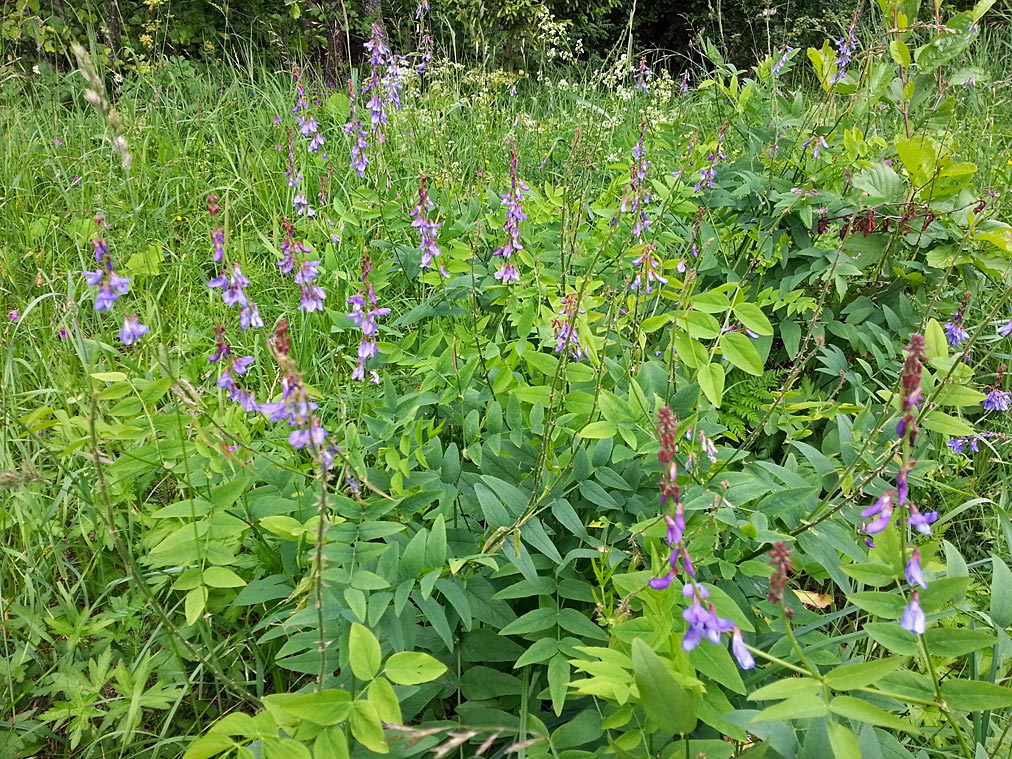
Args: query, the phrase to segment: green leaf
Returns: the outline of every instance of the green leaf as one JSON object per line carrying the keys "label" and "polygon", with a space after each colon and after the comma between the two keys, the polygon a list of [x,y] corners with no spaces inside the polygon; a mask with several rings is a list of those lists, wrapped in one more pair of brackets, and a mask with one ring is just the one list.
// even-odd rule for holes
{"label": "green leaf", "polygon": [[814,695],[821,691],[823,685],[812,677],[787,677],[760,688],[748,696],[749,700],[758,701],[781,700],[803,695]]}
{"label": "green leaf", "polygon": [[862,699],[846,695],[841,695],[834,698],[830,704],[830,710],[834,713],[846,718],[896,730],[913,733],[919,733],[918,729],[907,720],[902,719]]}
{"label": "green leaf", "polygon": [[618,430],[618,425],[612,421],[600,420],[588,424],[578,433],[581,438],[588,439],[595,439],[614,438]]}
{"label": "green leaf", "polygon": [[928,325],[924,331],[924,354],[931,360],[938,358],[943,358],[948,355],[948,341],[945,336],[945,331],[939,323],[937,319],[928,319]]}
{"label": "green leaf", "polygon": [[205,609],[208,596],[208,589],[202,585],[189,591],[186,595],[184,603],[184,612],[187,625],[193,625],[199,620]]}
{"label": "green leaf", "polygon": [[379,672],[381,664],[381,650],[379,641],[369,629],[358,623],[353,623],[349,635],[349,661],[353,673],[356,678],[366,681],[372,680]]}
{"label": "green leaf", "polygon": [[689,336],[687,332],[680,330],[675,330],[673,340],[674,347],[677,354],[681,361],[691,368],[696,368],[706,365],[709,360],[709,355],[706,349],[699,340]]}
{"label": "green leaf", "polygon": [[229,736],[218,734],[208,734],[201,737],[191,744],[183,755],[183,759],[209,759],[233,748],[238,744]]}
{"label": "green leaf", "polygon": [[943,413],[939,411],[932,411],[926,414],[922,423],[923,427],[932,431],[938,432],[951,437],[967,437],[975,435],[974,427],[964,420]]}
{"label": "green leaf", "polygon": [[958,657],[977,650],[992,646],[996,643],[996,637],[991,631],[980,629],[968,629],[939,627],[927,630],[924,636],[925,645],[932,656],[947,657]]}
{"label": "green leaf", "polygon": [[313,746],[313,752],[315,759],[348,759],[349,753],[346,736],[343,727],[332,725],[325,728],[316,736]]}
{"label": "green leaf", "polygon": [[800,719],[817,718],[826,716],[829,712],[829,708],[823,699],[814,695],[800,695],[786,700],[765,709],[753,718],[753,722],[763,722]]}
{"label": "green leaf", "polygon": [[719,364],[709,364],[699,368],[697,375],[697,380],[700,386],[707,398],[715,408],[720,408],[724,387],[725,377],[723,367]]}
{"label": "green leaf", "polygon": [[897,669],[904,663],[903,659],[894,657],[842,665],[826,673],[825,677],[828,685],[835,690],[849,690],[868,686],[888,674]]}
{"label": "green leaf", "polygon": [[374,706],[366,700],[357,700],[353,704],[349,722],[353,737],[366,748],[376,753],[385,754],[389,752],[385,739],[381,720]]}
{"label": "green leaf", "polygon": [[985,394],[971,388],[961,385],[947,382],[935,391],[933,398],[939,405],[956,407],[977,406],[986,398]]}
{"label": "green leaf", "polygon": [[993,622],[998,628],[1006,628],[1012,625],[1012,573],[1003,560],[996,556],[992,556],[993,573],[991,587],[990,615]]}
{"label": "green leaf", "polygon": [[526,613],[500,630],[500,635],[526,635],[555,627],[558,622],[558,610],[550,607],[543,607]]}
{"label": "green leaf", "polygon": [[383,673],[389,680],[400,685],[417,685],[435,680],[443,675],[448,669],[445,665],[427,653],[406,651],[396,653],[390,656],[385,663]]}
{"label": "green leaf", "polygon": [[769,320],[758,305],[748,302],[744,302],[738,304],[733,307],[733,312],[745,327],[755,333],[761,336],[772,336],[774,332],[773,326]]}
{"label": "green leaf", "polygon": [[865,624],[863,629],[871,639],[891,652],[903,656],[914,655],[919,649],[916,635],[904,629],[895,623],[874,622]]}
{"label": "green leaf", "polygon": [[925,136],[919,136],[914,138],[898,140],[896,144],[897,151],[904,166],[910,175],[915,186],[920,187],[927,185],[933,177],[938,159],[937,147],[931,139]]}
{"label": "green leaf", "polygon": [[273,694],[265,696],[263,700],[265,708],[272,714],[278,722],[289,722],[291,717],[323,726],[337,725],[346,721],[350,715],[352,699],[347,691],[336,689],[326,689],[309,693],[291,694]]}
{"label": "green leaf", "polygon": [[828,722],[826,726],[830,744],[835,759],[862,759],[861,751],[857,736],[847,726],[834,722]]}
{"label": "green leaf", "polygon": [[897,64],[903,68],[909,68],[912,61],[912,57],[909,48],[902,40],[895,39],[889,43],[889,49],[891,57]]}
{"label": "green leaf", "polygon": [[867,591],[849,594],[847,597],[849,601],[861,609],[874,615],[889,619],[900,619],[906,604],[904,598],[899,595],[875,591]]}
{"label": "green leaf", "polygon": [[717,290],[703,292],[693,295],[691,299],[691,305],[694,309],[708,313],[722,313],[731,307],[731,303],[726,294]]}
{"label": "green leaf", "polygon": [[763,363],[751,339],[741,332],[729,332],[721,335],[719,342],[720,349],[725,357],[736,367],[755,376],[761,376],[763,372]]}
{"label": "green leaf", "polygon": [[264,759],[313,759],[309,749],[303,743],[291,738],[281,738],[273,740],[263,740],[262,745]]}
{"label": "green leaf", "polygon": [[202,575],[204,584],[210,587],[217,588],[229,588],[242,587],[247,583],[232,570],[226,567],[216,566],[212,566],[204,570]]}
{"label": "green leaf", "polygon": [[942,697],[950,708],[957,711],[978,712],[1001,709],[1012,707],[1012,690],[989,682],[975,680],[949,679],[940,684]]}
{"label": "green leaf", "polygon": [[384,677],[377,677],[370,682],[367,691],[367,697],[369,701],[375,708],[382,722],[390,724],[401,724],[403,719],[398,698],[389,680]]}
{"label": "green leaf", "polygon": [[547,672],[548,685],[554,713],[558,716],[562,714],[565,704],[571,673],[568,657],[560,652],[549,661]]}
{"label": "green leaf", "polygon": [[906,188],[902,179],[892,167],[884,163],[877,163],[871,167],[864,169],[853,176],[852,184],[857,189],[869,195],[865,200],[866,205],[884,202],[898,202],[904,200],[906,193]]}
{"label": "green leaf", "polygon": [[634,679],[640,695],[640,702],[649,719],[653,722],[656,729],[671,733],[686,735],[696,727],[697,719],[691,700],[683,687],[675,680],[659,657],[642,638],[635,638],[632,644],[632,659]]}

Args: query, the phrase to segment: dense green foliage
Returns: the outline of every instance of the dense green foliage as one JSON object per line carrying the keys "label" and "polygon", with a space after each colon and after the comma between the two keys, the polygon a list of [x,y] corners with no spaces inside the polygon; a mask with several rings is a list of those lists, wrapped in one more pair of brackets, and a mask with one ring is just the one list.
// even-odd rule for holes
{"label": "dense green foliage", "polygon": [[[722,757],[1005,757],[1012,725],[1012,509],[1007,496],[1012,237],[1007,189],[1012,171],[1004,39],[982,24],[987,6],[947,17],[948,31],[918,23],[912,0],[879,6],[891,22],[846,54],[828,42],[740,70],[710,43],[692,85],[621,61],[601,69],[468,67],[409,49],[400,104],[371,130],[369,92],[332,90],[304,75],[204,68],[189,58],[151,56],[140,69],[80,53],[79,71],[0,69],[0,295],[4,335],[0,494],[4,757],[167,757],[522,756],[531,759]],[[239,264],[266,326],[242,330],[230,283]],[[691,604],[704,596],[728,628],[692,647]],[[277,405],[291,392],[307,402],[293,429],[276,407],[244,411],[232,387]],[[871,505],[908,485],[910,501],[876,530]],[[111,269],[130,278],[107,313],[94,307]],[[362,355],[369,295],[377,299],[375,355]],[[297,280],[277,266],[297,239],[310,253],[296,256]],[[666,590],[672,545],[692,556]],[[307,260],[319,260],[320,303],[308,292]],[[347,168],[361,125],[368,165]],[[938,512],[926,535],[913,517]],[[426,231],[442,252],[427,264]],[[123,332],[134,314],[149,333]]]}

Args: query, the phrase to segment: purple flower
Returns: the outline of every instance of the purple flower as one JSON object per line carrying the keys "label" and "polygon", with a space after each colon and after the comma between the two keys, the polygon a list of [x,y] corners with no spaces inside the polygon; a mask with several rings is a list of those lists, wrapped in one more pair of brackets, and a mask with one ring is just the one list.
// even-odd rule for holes
{"label": "purple flower", "polygon": [[251,283],[243,274],[238,263],[234,263],[232,273],[229,277],[223,272],[208,282],[209,288],[218,288],[223,290],[222,297],[224,304],[231,306],[239,305],[245,308],[249,302],[244,288]]}
{"label": "purple flower", "polygon": [[119,331],[119,338],[124,345],[129,346],[133,344],[145,334],[149,333],[149,328],[145,325],[139,322],[139,317],[135,314],[131,314],[126,317]]}
{"label": "purple flower", "polygon": [[[1010,407],[1010,401],[1012,401],[1012,392],[1000,390],[998,387],[993,387],[988,393],[983,402],[983,409],[986,411],[1008,411]],[[98,309],[96,304],[96,311]]]}
{"label": "purple flower", "polygon": [[10,310],[7,315],[9,320],[13,322],[18,320],[20,316],[19,310]]}
{"label": "purple flower", "polygon": [[106,260],[106,268],[88,272],[81,272],[89,286],[98,287],[94,305],[94,311],[109,311],[120,295],[126,295],[129,290],[130,279],[116,274],[108,265]]}
{"label": "purple flower", "polygon": [[914,504],[910,504],[909,508],[910,514],[907,523],[921,534],[930,536],[932,532],[930,525],[939,519],[937,511],[921,512]]}
{"label": "purple flower", "polygon": [[319,286],[315,284],[303,285],[300,289],[300,304],[299,308],[305,312],[324,311],[323,301],[325,298],[325,293]]}
{"label": "purple flower", "polygon": [[[352,374],[352,379],[359,381],[364,381],[367,361],[378,355],[378,345],[375,337],[377,329],[376,319],[391,312],[389,308],[377,308],[376,299],[371,283],[366,283],[368,299],[360,291],[346,301],[352,306],[352,311],[346,315],[363,334],[357,351],[358,363]],[[371,305],[370,309],[366,310],[367,305]],[[378,382],[378,374],[374,377]]]}
{"label": "purple flower", "polygon": [[682,646],[683,650],[690,651],[704,638],[716,645],[720,643],[722,633],[734,631],[735,625],[731,620],[720,618],[716,613],[715,607],[711,604],[708,610],[703,607],[697,594],[690,606],[684,610],[682,616],[689,624],[689,628],[683,637]]}
{"label": "purple flower", "polygon": [[636,88],[646,93],[649,93],[649,79],[651,78],[652,74],[649,68],[645,57],[641,57],[640,60],[636,80]]}
{"label": "purple flower", "polygon": [[251,328],[264,328],[264,323],[259,312],[257,304],[250,300],[247,305],[241,309],[239,317],[241,329],[245,331]]}
{"label": "purple flower", "polygon": [[997,329],[997,333],[999,336],[1006,337],[1012,334],[1012,321],[1010,321]]}
{"label": "purple flower", "polygon": [[879,533],[884,530],[888,525],[892,516],[894,490],[888,490],[883,495],[878,498],[874,504],[861,512],[861,516],[865,518],[876,517],[872,522],[864,525],[864,532],[870,535]]}
{"label": "purple flower", "polygon": [[921,554],[919,549],[914,549],[909,560],[906,565],[905,570],[905,574],[907,581],[910,586],[918,585],[925,589],[928,587],[925,581],[920,563]]}
{"label": "purple flower", "polygon": [[951,450],[956,453],[963,453],[967,438],[952,438],[946,443]]}
{"label": "purple flower", "polygon": [[225,233],[224,228],[219,228],[211,232],[214,249],[214,255],[213,260],[216,262],[222,262],[224,255]]}
{"label": "purple flower", "polygon": [[640,256],[633,260],[633,265],[639,270],[630,286],[632,290],[636,291],[645,283],[644,291],[646,295],[651,294],[653,282],[662,285],[667,284],[668,280],[660,274],[661,262],[654,254],[657,249],[656,245],[649,244],[644,246]]}
{"label": "purple flower", "polygon": [[919,635],[924,633],[926,628],[926,617],[924,612],[919,603],[918,591],[914,590],[910,601],[904,610],[900,620],[900,624],[902,628],[912,633]]}
{"label": "purple flower", "polygon": [[855,35],[853,25],[848,28],[846,32],[836,43],[837,51],[837,56],[834,62],[837,70],[830,80],[833,83],[838,83],[843,81],[846,76],[846,69],[852,59],[852,55],[860,44]]}
{"label": "purple flower", "polygon": [[[944,329],[949,345],[955,347],[969,338],[969,334],[962,324],[961,319],[945,322]],[[955,313],[952,317],[956,317]]]}
{"label": "purple flower", "polygon": [[744,643],[740,629],[735,625],[732,634],[732,640],[731,649],[734,657],[742,669],[747,670],[754,668],[755,664],[754,659]]}
{"label": "purple flower", "polygon": [[782,56],[772,69],[772,73],[773,77],[778,77],[789,59],[790,54],[794,51],[795,47],[787,46]]}

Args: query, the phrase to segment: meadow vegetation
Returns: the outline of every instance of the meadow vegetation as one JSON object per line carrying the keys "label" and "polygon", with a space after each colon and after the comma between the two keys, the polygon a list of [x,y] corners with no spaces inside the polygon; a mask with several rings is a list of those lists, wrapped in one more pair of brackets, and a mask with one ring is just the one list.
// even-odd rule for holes
{"label": "meadow vegetation", "polygon": [[1009,32],[986,0],[937,24],[918,21],[913,0],[880,0],[863,24],[808,50],[784,46],[745,71],[701,38],[701,66],[677,74],[625,53],[591,69],[572,60],[561,28],[531,69],[464,64],[429,36],[421,8],[410,49],[395,49],[378,23],[348,84],[328,85],[309,67],[206,66],[178,56],[125,72],[80,46],[71,70],[10,60],[0,71],[0,292],[3,342],[0,441],[0,756],[5,757],[470,757],[549,759],[719,757],[1012,757],[1012,511],[1008,491],[1012,396],[1012,232]]}

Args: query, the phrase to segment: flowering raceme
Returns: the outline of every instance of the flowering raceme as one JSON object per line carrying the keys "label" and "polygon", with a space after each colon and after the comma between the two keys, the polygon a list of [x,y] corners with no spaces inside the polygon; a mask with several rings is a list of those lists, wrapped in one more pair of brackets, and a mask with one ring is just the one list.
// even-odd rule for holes
{"label": "flowering raceme", "polygon": [[519,274],[511,258],[514,253],[524,249],[520,239],[520,224],[528,218],[522,209],[522,194],[530,189],[523,181],[518,179],[518,161],[515,141],[515,137],[510,144],[510,190],[500,196],[506,208],[504,227],[507,237],[507,241],[492,254],[502,258],[502,264],[494,276],[504,284],[519,281]]}
{"label": "flowering raceme", "polygon": [[755,662],[742,637],[740,630],[733,621],[719,616],[714,605],[708,601],[711,593],[696,580],[695,570],[685,539],[685,521],[684,508],[680,500],[680,488],[677,482],[678,469],[675,456],[677,420],[669,407],[665,406],[658,410],[657,425],[660,446],[658,456],[662,471],[660,485],[660,503],[662,507],[670,500],[674,514],[663,516],[667,526],[666,541],[670,549],[668,574],[649,580],[649,586],[655,590],[666,590],[678,576],[680,568],[686,574],[686,580],[682,586],[682,596],[691,601],[681,614],[688,626],[682,640],[681,648],[688,653],[704,639],[715,645],[720,645],[723,633],[732,633],[732,654],[743,669],[753,669]]}
{"label": "flowering raceme", "polygon": [[[412,226],[419,230],[420,238],[419,249],[421,253],[420,266],[423,270],[429,267],[442,255],[437,243],[439,228],[439,223],[429,217],[429,212],[434,208],[434,204],[429,197],[426,186],[426,177],[422,176],[419,187],[419,202],[411,212]],[[450,276],[440,260],[439,263],[439,272],[445,279]]]}

